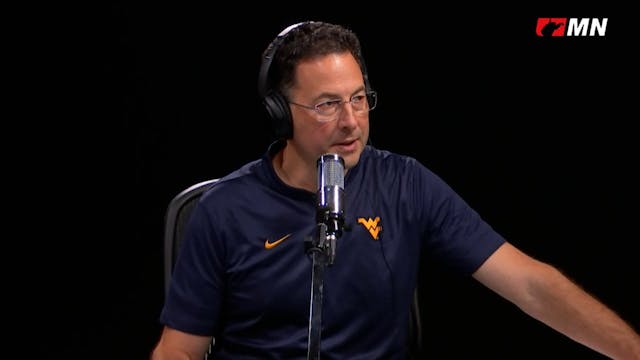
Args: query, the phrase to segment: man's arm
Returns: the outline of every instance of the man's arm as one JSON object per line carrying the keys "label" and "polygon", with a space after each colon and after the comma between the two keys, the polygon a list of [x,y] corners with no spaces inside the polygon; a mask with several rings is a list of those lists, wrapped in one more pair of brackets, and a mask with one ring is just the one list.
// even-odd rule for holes
{"label": "man's arm", "polygon": [[159,341],[151,354],[151,360],[203,360],[213,337],[194,335],[170,328],[165,326],[163,330]]}
{"label": "man's arm", "polygon": [[623,359],[636,360],[640,359],[640,334],[604,304],[586,292],[555,268],[525,254],[510,244],[505,242],[473,275],[475,279],[516,305],[526,313],[577,342],[613,359]]}

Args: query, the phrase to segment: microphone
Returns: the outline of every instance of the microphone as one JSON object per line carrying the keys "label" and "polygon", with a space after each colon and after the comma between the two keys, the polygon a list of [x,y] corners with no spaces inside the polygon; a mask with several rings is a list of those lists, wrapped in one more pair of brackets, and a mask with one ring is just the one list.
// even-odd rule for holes
{"label": "microphone", "polygon": [[317,164],[318,182],[317,197],[318,201],[317,206],[317,222],[326,225],[326,234],[329,236],[341,237],[344,225],[344,159],[336,154],[324,154],[318,159]]}

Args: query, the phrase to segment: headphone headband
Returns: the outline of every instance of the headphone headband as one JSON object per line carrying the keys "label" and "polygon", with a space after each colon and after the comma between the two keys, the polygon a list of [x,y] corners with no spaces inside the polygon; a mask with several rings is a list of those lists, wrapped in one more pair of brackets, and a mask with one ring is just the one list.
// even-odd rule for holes
{"label": "headphone headband", "polygon": [[263,58],[262,63],[260,68],[258,86],[259,95],[264,98],[269,91],[269,72],[273,58],[279,47],[286,37],[286,35],[296,28],[304,24],[311,23],[314,21],[304,21],[289,26],[280,32],[277,36],[271,43],[268,49]]}

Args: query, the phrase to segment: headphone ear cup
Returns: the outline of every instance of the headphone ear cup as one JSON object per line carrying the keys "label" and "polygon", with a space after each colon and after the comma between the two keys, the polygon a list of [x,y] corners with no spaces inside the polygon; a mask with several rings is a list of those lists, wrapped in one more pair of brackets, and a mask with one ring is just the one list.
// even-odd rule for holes
{"label": "headphone ear cup", "polygon": [[293,134],[292,121],[289,105],[283,95],[276,91],[271,91],[263,98],[263,103],[269,115],[273,122],[273,127],[276,138],[282,138],[287,139],[291,138]]}

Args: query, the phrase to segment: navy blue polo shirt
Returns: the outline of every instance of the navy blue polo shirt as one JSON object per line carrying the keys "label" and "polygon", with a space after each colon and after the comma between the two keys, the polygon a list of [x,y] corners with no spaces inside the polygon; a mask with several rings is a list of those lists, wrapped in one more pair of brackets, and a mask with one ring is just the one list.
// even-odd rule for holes
{"label": "navy blue polo shirt", "polygon": [[[261,159],[251,162],[220,180],[200,198],[187,228],[161,318],[163,324],[185,332],[215,337],[214,359],[259,359],[306,358],[307,353],[312,264],[304,249],[304,239],[316,231],[316,193],[287,186],[276,176],[267,152]],[[405,359],[410,304],[417,279],[420,256],[427,249],[462,274],[471,274],[505,241],[441,179],[415,159],[366,146],[358,164],[345,177],[345,218],[350,227],[337,242],[335,263],[325,269],[322,315],[321,355],[323,359]]]}

